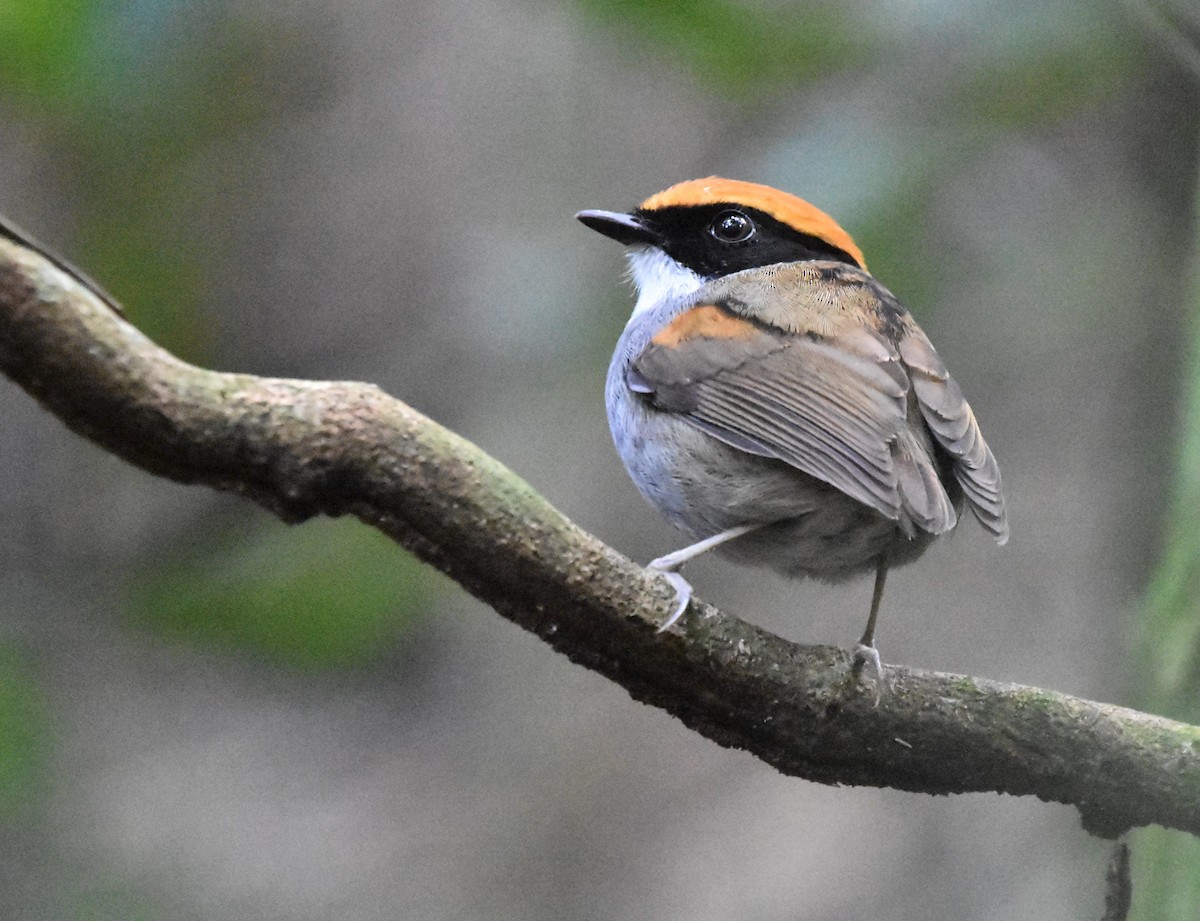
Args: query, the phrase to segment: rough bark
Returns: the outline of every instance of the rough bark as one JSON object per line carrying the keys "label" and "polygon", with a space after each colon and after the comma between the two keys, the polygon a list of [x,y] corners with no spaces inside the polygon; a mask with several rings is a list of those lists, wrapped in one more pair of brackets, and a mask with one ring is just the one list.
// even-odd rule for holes
{"label": "rough bark", "polygon": [[936,794],[982,791],[1029,795],[1077,806],[1089,831],[1112,837],[1129,827],[1153,823],[1200,834],[1200,728],[1111,705],[970,677],[885,667],[887,690],[879,701],[872,682],[854,674],[849,654],[833,647],[795,645],[698,601],[671,632],[655,633],[674,596],[669,586],[569,522],[518,477],[476,447],[369,384],[274,379],[204,370],[178,360],[145,337],[66,266],[0,225],[0,369],[72,429],[152,474],[242,494],[294,523],[316,515],[354,515],[379,529],[561,653],[623,686],[634,699],[665,709],[714,742],[750,751],[782,772],[822,783],[870,785]]}

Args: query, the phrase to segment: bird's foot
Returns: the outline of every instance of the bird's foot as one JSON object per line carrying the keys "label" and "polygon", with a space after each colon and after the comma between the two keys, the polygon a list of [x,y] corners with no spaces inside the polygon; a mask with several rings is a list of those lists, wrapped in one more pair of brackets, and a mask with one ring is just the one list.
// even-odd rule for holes
{"label": "bird's foot", "polygon": [[692,586],[677,572],[683,565],[697,556],[764,526],[761,522],[732,527],[681,549],[652,561],[648,564],[648,568],[663,573],[676,591],[676,607],[668,619],[660,627],[658,632],[665,631],[678,621],[685,611],[693,595]]}
{"label": "bird's foot", "polygon": [[873,643],[867,644],[860,641],[853,649],[853,657],[852,672],[857,676],[869,671],[876,685],[876,694],[875,705],[878,706],[884,693],[887,689],[887,685],[879,652]]}
{"label": "bird's foot", "polygon": [[676,605],[672,613],[663,624],[662,623],[656,632],[661,633],[667,630],[681,618],[690,603],[693,593],[692,585],[680,574],[676,570],[681,562],[674,558],[678,554],[673,554],[653,560],[649,563],[647,568],[654,570],[663,574],[675,590],[676,594]]}

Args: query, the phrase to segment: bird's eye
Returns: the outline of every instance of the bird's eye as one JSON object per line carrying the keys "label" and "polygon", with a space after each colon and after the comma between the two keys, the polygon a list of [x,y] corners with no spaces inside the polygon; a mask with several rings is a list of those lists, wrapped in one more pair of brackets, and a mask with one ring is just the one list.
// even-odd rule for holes
{"label": "bird's eye", "polygon": [[756,228],[752,220],[740,211],[729,210],[721,213],[715,218],[709,226],[709,233],[720,242],[732,244],[744,242],[754,235]]}

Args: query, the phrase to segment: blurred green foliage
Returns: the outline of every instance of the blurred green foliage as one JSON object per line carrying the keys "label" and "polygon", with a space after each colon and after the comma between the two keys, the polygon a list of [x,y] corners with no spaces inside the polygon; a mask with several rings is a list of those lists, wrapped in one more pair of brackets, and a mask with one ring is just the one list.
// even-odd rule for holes
{"label": "blurred green foliage", "polygon": [[175,916],[156,905],[142,893],[119,881],[113,881],[106,884],[95,886],[70,894],[63,916],[65,921],[154,921]]}
{"label": "blurred green foliage", "polygon": [[87,36],[98,6],[91,0],[59,0],[55,3],[26,0],[10,0],[0,7],[0,46],[6,50],[0,57],[0,76],[12,100],[29,104],[47,100],[65,100],[73,96],[78,82],[75,72],[86,57]]}
{"label": "blurred green foliage", "polygon": [[1082,2],[1050,4],[1017,4],[1005,29],[996,31],[995,51],[977,56],[972,69],[955,87],[952,111],[956,117],[970,120],[985,140],[1001,132],[1020,131],[1058,120],[1112,96],[1139,73],[1141,54],[1125,21],[1104,5]]}
{"label": "blurred green foliage", "polygon": [[[1138,624],[1135,704],[1143,709],[1200,725],[1200,246],[1196,246],[1192,264],[1190,360],[1186,366],[1185,389],[1176,455],[1174,459],[1174,485],[1161,560],[1151,580]],[[1200,841],[1183,833],[1151,828],[1138,831],[1132,850],[1135,890],[1132,921],[1191,921],[1200,915]]]}
{"label": "blurred green foliage", "polygon": [[283,528],[271,519],[259,529],[220,534],[206,544],[190,548],[182,558],[160,564],[131,584],[130,612],[137,622],[162,635],[229,652],[254,655],[269,663],[301,669],[324,669],[369,666],[401,641],[406,631],[425,613],[435,596],[450,584],[440,575],[399,550],[394,543],[373,529],[348,519],[318,519],[299,527]]}
{"label": "blurred green foliage", "polygon": [[579,7],[600,25],[619,28],[632,37],[644,55],[659,55],[680,61],[706,88],[736,96],[751,92],[776,92],[859,63],[871,55],[874,37],[869,27],[870,20],[848,4],[837,2],[818,2],[778,9],[722,0],[579,0]]}
{"label": "blurred green foliage", "polygon": [[1139,704],[1178,719],[1200,722],[1200,529],[1197,518],[1200,513],[1200,251],[1195,255],[1192,306],[1191,359],[1187,367],[1186,394],[1181,408],[1179,436],[1174,464],[1174,484],[1161,561],[1151,580],[1141,620],[1139,640],[1139,671],[1147,679],[1139,685]]}
{"label": "blurred green foliage", "polygon": [[1133,898],[1128,921],[1195,921],[1200,910],[1200,843],[1190,835],[1155,827],[1138,830],[1132,837],[1131,860],[1133,886]]}
{"label": "blurred green foliage", "polygon": [[[223,0],[136,2],[132,0],[8,0],[0,4],[0,78],[6,102],[41,126],[41,140],[61,161],[61,198],[71,203],[77,238],[70,246],[55,247],[102,282],[145,332],[171,350],[201,364],[214,355],[217,324],[202,310],[201,290],[222,271],[224,241],[208,232],[207,217],[221,205],[218,191],[196,182],[191,170],[198,157],[214,145],[270,120],[322,102],[327,81],[322,57],[308,46],[309,24],[280,17],[269,23],[240,15],[237,5]],[[252,188],[254,164],[240,159],[223,164],[231,184]]]}
{"label": "blurred green foliage", "polygon": [[26,662],[15,648],[0,645],[0,828],[33,820],[39,812],[45,796],[46,761],[50,747],[50,721],[46,704]]}

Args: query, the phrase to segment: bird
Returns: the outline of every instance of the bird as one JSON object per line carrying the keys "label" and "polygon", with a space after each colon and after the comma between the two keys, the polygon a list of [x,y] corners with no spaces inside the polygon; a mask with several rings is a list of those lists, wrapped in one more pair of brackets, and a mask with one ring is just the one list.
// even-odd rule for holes
{"label": "bird", "polygon": [[999,545],[1008,541],[1009,529],[999,467],[961,390],[909,310],[869,273],[863,253],[846,231],[821,209],[789,193],[756,183],[713,176],[676,183],[626,212],[584,209],[575,216],[586,226],[627,247],[629,273],[638,297],[617,343],[604,385],[608,421],[617,451],[639,493],[695,542],[649,563],[676,589],[676,605],[658,631],[666,631],[684,615],[694,591],[678,570],[706,551],[794,576],[836,582],[874,572],[874,588],[866,626],[853,651],[856,668],[868,663],[883,678],[874,636],[888,570],[919,558],[936,538],[952,530],[966,507]]}

